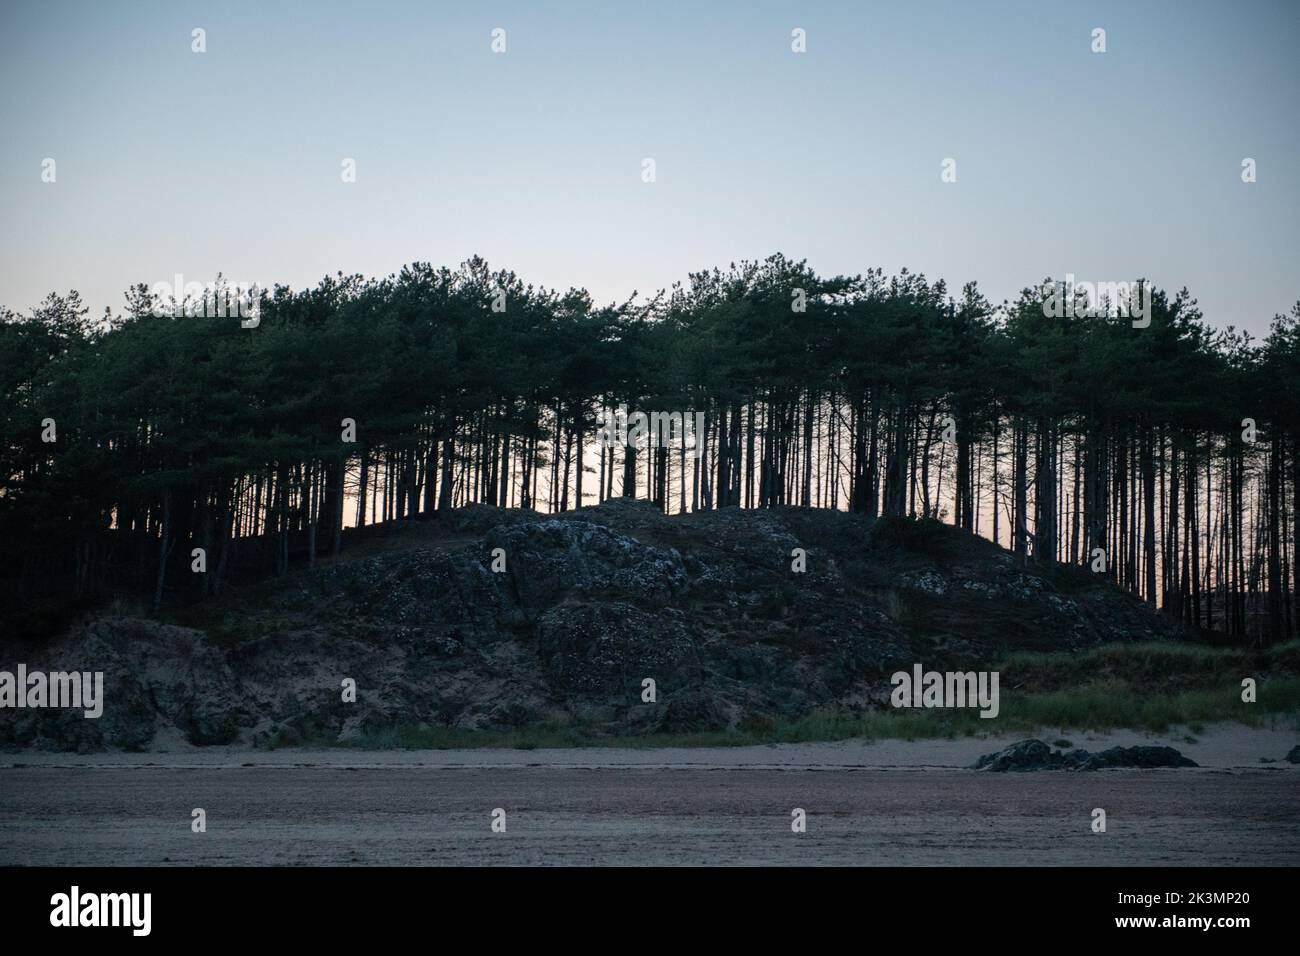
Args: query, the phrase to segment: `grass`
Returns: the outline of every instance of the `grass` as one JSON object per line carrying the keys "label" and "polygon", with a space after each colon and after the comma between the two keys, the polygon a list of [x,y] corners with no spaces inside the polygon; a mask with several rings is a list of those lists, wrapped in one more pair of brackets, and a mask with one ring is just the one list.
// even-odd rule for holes
{"label": "grass", "polygon": [[[1206,724],[1232,722],[1253,727],[1290,727],[1300,730],[1300,640],[1261,649],[1219,648],[1191,644],[1153,643],[1104,646],[1085,653],[1016,653],[995,669],[999,672],[1000,712],[996,719],[981,718],[976,709],[884,710],[861,713],[820,710],[793,721],[767,718],[745,721],[739,730],[678,734],[620,735],[571,721],[565,715],[517,729],[472,731],[441,726],[401,724],[370,732],[342,745],[330,738],[272,740],[270,747],[304,745],[369,749],[515,749],[609,747],[629,748],[731,746],[847,740],[921,739],[1044,731],[1104,731],[1120,729],[1163,732],[1178,726],[1198,735]],[[1241,701],[1241,678],[1249,676],[1258,681],[1256,703]]]}
{"label": "grass", "polygon": [[1080,655],[1064,653],[1020,653],[1011,655],[1000,668],[1003,691],[1018,686],[1040,691],[1082,687],[1090,683],[1111,679],[1133,685],[1147,696],[1154,692],[1166,694],[1189,689],[1207,689],[1229,685],[1239,688],[1241,678],[1251,676],[1257,679],[1264,673],[1292,676],[1300,673],[1300,640],[1263,648],[1220,648],[1188,643],[1157,642],[1104,646]]}

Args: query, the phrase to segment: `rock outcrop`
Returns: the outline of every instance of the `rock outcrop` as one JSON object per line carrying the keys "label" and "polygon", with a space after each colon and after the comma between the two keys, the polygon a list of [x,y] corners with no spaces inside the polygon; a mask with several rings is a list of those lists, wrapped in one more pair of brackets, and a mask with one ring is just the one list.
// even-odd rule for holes
{"label": "rock outcrop", "polygon": [[[872,521],[860,516],[811,510],[741,511],[735,508],[667,518],[646,502],[617,500],[555,516],[475,506],[415,528],[364,538],[337,561],[237,589],[203,606],[171,609],[162,619],[121,610],[97,612],[54,640],[35,645],[15,636],[0,646],[0,666],[105,672],[104,716],[90,721],[71,711],[8,710],[0,724],[0,748],[147,749],[168,741],[205,744],[353,740],[386,728],[420,724],[466,730],[514,728],[544,721],[577,721],[600,732],[631,733],[713,731],[802,717],[821,707],[851,712],[887,707],[890,673],[919,661],[937,668],[989,667],[1016,650],[1077,650],[1109,642],[1180,637],[1178,625],[1080,568],[1031,569],[992,544],[933,522]],[[654,707],[641,702],[646,677],[657,683]],[[357,702],[342,701],[343,679],[356,681]],[[795,548],[806,550],[806,572],[791,570]],[[505,555],[505,571],[493,571],[493,552]]]}
{"label": "rock outcrop", "polygon": [[1026,772],[1046,770],[1067,770],[1088,771],[1123,768],[1161,768],[1194,767],[1199,766],[1174,748],[1165,746],[1114,747],[1095,754],[1082,749],[1055,751],[1046,743],[1037,739],[1027,739],[980,758],[972,769],[994,772]]}

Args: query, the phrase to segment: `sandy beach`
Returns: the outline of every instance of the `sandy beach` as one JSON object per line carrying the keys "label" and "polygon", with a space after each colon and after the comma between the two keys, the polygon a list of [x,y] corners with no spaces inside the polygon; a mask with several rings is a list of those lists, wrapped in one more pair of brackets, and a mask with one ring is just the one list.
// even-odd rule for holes
{"label": "sandy beach", "polygon": [[[1074,745],[1091,749],[1138,743],[1169,743],[1202,765],[1198,769],[991,774],[959,769],[1015,738],[826,743],[711,749],[379,752],[286,750],[255,753],[210,749],[142,754],[9,754],[0,766],[0,865],[500,864],[1108,865],[1295,865],[1300,860],[1300,766],[1260,763],[1261,756],[1279,759],[1294,743],[1295,732],[1216,726],[1189,743],[1180,735],[1068,734]],[[191,814],[197,806],[207,811],[207,833],[191,832]],[[1099,806],[1107,812],[1107,833],[1093,833],[1091,812]],[[505,811],[506,833],[492,833],[490,816],[497,807]],[[806,811],[807,832],[791,832],[791,811]]]}

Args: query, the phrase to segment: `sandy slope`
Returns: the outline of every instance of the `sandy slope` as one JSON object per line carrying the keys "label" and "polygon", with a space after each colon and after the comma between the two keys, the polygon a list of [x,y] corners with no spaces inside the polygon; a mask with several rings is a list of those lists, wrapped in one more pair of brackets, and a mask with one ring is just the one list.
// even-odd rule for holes
{"label": "sandy slope", "polygon": [[[0,766],[136,767],[301,766],[348,767],[469,767],[482,768],[536,766],[559,768],[650,767],[763,768],[970,767],[978,757],[1021,739],[1025,735],[992,735],[988,737],[922,740],[845,741],[740,747],[665,748],[643,749],[599,748],[516,750],[504,749],[472,749],[412,751],[363,751],[346,749],[253,751],[223,747],[195,748],[176,737],[168,749],[143,753],[101,753],[88,755],[30,752],[0,755]],[[1079,748],[1095,751],[1114,746],[1158,744],[1173,746],[1205,768],[1262,768],[1261,758],[1271,758],[1277,768],[1293,768],[1281,758],[1300,741],[1300,733],[1293,729],[1248,728],[1234,723],[1211,726],[1195,735],[1176,729],[1160,735],[1121,730],[1103,733],[1044,730],[1035,735],[1050,743],[1063,738]]]}

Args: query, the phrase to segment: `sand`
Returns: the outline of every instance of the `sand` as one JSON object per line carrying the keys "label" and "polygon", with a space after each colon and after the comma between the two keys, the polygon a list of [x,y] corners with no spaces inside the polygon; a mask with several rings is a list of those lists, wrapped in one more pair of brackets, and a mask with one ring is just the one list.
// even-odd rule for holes
{"label": "sand", "polygon": [[[537,766],[575,769],[629,767],[676,768],[747,768],[751,769],[908,767],[969,768],[979,757],[1025,738],[1025,733],[948,739],[860,741],[763,745],[740,747],[514,749],[488,749],[361,751],[348,749],[252,751],[227,747],[194,747],[178,739],[147,753],[111,753],[84,755],[30,752],[0,755],[0,769],[16,766],[117,767],[213,767],[272,766],[482,768]],[[1076,747],[1097,751],[1114,746],[1163,745],[1173,746],[1205,768],[1259,768],[1263,757],[1277,762],[1273,766],[1292,767],[1282,759],[1300,740],[1300,731],[1282,728],[1250,728],[1235,724],[1217,724],[1196,733],[1176,728],[1160,735],[1132,731],[1082,732],[1067,730],[1043,730],[1034,735],[1049,743],[1064,739]]]}
{"label": "sand", "polygon": [[[1076,745],[1092,749],[1137,742],[1171,743],[1205,766],[1199,769],[989,774],[957,768],[1012,739],[813,744],[711,749],[390,752],[205,750],[131,755],[11,755],[0,769],[0,865],[496,864],[1183,865],[1300,865],[1300,768],[1286,763],[1260,765],[1259,756],[1281,757],[1294,742],[1294,732],[1209,728],[1197,742],[1135,734],[1067,735]],[[207,813],[207,833],[191,832],[191,811],[199,806]],[[807,832],[791,832],[792,809],[806,810]],[[1092,809],[1106,809],[1107,832],[1092,832]],[[505,809],[506,833],[491,832],[493,809]]]}

